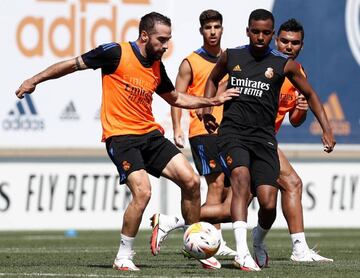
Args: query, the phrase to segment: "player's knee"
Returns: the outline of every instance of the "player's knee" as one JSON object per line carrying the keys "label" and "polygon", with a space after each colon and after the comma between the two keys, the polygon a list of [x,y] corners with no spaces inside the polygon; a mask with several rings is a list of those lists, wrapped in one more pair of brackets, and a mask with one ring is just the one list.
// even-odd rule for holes
{"label": "player's knee", "polygon": [[241,183],[236,186],[233,187],[233,195],[238,196],[243,196],[243,197],[245,200],[249,200],[251,196],[251,194],[250,187],[245,183]]}
{"label": "player's knee", "polygon": [[191,194],[196,194],[200,192],[200,177],[194,173],[193,175],[189,175],[185,182],[185,188],[186,192],[190,193]]}
{"label": "player's knee", "polygon": [[302,188],[303,186],[302,181],[299,176],[295,175],[290,178],[288,182],[289,182],[289,184],[288,189],[289,193],[298,195],[302,193]]}
{"label": "player's knee", "polygon": [[216,181],[214,182],[210,184],[209,183],[209,188],[211,185],[212,189],[213,190],[218,192],[222,192],[222,191],[224,187],[223,183],[219,181]]}
{"label": "player's knee", "polygon": [[274,212],[275,211],[276,213],[276,203],[272,202],[263,202],[265,203],[261,204],[261,209],[264,211],[270,212]]}
{"label": "player's knee", "polygon": [[151,196],[151,188],[139,188],[133,195],[133,199],[134,201],[137,206],[142,208],[145,209],[147,205],[150,200]]}
{"label": "player's knee", "polygon": [[244,175],[238,168],[235,168],[232,173],[231,179],[231,183],[233,191],[233,194],[250,195],[250,178],[248,175]]}
{"label": "player's knee", "polygon": [[206,175],[205,178],[207,183],[210,189],[217,192],[222,192],[224,188],[224,176],[220,174],[216,173],[212,173],[214,174]]}
{"label": "player's knee", "polygon": [[268,194],[266,194],[266,195],[262,193],[261,195],[259,194],[258,198],[259,204],[262,210],[271,211],[276,211],[277,200],[276,195]]}
{"label": "player's knee", "polygon": [[249,184],[250,182],[250,177],[247,171],[244,170],[239,167],[238,167],[234,169],[233,168],[231,175],[231,185],[233,182],[238,183],[244,183]]}

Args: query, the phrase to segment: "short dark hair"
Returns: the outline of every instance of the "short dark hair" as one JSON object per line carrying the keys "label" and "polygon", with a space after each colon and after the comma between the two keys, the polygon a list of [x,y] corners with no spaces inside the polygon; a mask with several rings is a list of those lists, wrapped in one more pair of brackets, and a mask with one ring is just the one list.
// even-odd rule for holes
{"label": "short dark hair", "polygon": [[249,17],[248,24],[249,27],[252,19],[253,20],[257,21],[260,20],[266,20],[271,19],[272,23],[273,21],[273,27],[275,24],[275,20],[273,15],[270,11],[263,9],[257,9],[252,11]]}
{"label": "short dark hair", "polygon": [[220,21],[221,25],[223,21],[223,19],[222,15],[218,11],[210,9],[209,9],[202,12],[199,17],[200,25],[202,28],[207,22],[212,21]]}
{"label": "short dark hair", "polygon": [[151,12],[143,16],[140,21],[139,28],[139,37],[142,31],[146,31],[149,34],[151,34],[153,30],[156,23],[160,23],[168,26],[171,27],[171,19],[159,13],[155,12]]}
{"label": "short dark hair", "polygon": [[290,18],[292,19],[289,19],[280,25],[277,35],[279,36],[280,32],[283,31],[301,32],[302,38],[303,41],[304,37],[304,29],[301,23],[295,19],[294,18]]}

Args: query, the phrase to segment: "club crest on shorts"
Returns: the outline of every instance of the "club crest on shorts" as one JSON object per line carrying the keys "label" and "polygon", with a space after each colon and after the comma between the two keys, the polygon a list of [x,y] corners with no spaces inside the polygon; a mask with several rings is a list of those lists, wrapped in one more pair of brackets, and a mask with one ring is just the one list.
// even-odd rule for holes
{"label": "club crest on shorts", "polygon": [[233,161],[232,157],[229,155],[226,157],[226,161],[227,165],[231,165]]}
{"label": "club crest on shorts", "polygon": [[268,67],[265,72],[265,78],[266,76],[269,80],[270,79],[274,76],[274,72],[273,68],[269,67]]}
{"label": "club crest on shorts", "polygon": [[122,168],[126,171],[128,171],[130,169],[131,165],[128,161],[123,161],[122,164]]}
{"label": "club crest on shorts", "polygon": [[210,160],[209,163],[209,167],[213,169],[216,167],[216,163],[215,160]]}

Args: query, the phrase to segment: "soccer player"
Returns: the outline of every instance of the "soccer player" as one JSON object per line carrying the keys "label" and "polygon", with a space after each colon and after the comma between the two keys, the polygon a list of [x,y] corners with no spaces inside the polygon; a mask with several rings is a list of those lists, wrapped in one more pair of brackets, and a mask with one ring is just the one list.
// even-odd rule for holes
{"label": "soccer player", "polygon": [[[176,81],[175,87],[177,91],[185,91],[191,95],[203,95],[206,81],[212,69],[215,65],[222,52],[220,44],[223,31],[222,21],[223,21],[222,15],[217,11],[213,10],[205,10],[199,15],[200,27],[199,31],[203,38],[203,46],[193,52],[183,60],[180,66]],[[189,140],[193,158],[196,168],[200,175],[204,176],[208,186],[206,202],[203,206],[210,205],[221,204],[226,193],[224,189],[224,177],[218,156],[216,141],[216,134],[209,134],[205,129],[202,121],[200,121],[196,114],[196,110],[190,110]],[[174,134],[174,143],[180,148],[184,148],[184,133],[181,127],[182,108],[171,107],[171,112]],[[165,222],[161,224],[166,226],[166,218],[159,214],[155,214],[152,218],[153,233],[152,234],[152,246],[153,254],[157,254],[160,250],[160,246],[162,239],[162,230],[159,230],[159,222]],[[216,255],[221,256],[235,256],[236,252],[228,247],[223,239],[221,231],[220,224],[215,224],[222,241],[219,249]],[[222,106],[218,106],[213,109],[212,114],[215,118],[217,123],[220,123],[222,116]],[[210,259],[213,261],[208,267],[213,268],[213,265],[221,266],[214,257]],[[206,266],[208,260],[203,260],[204,268]],[[200,220],[202,219],[200,211]]]}
{"label": "soccer player", "polygon": [[238,94],[236,90],[232,89],[212,98],[197,97],[177,92],[167,75],[161,58],[168,47],[168,43],[171,38],[171,19],[154,12],[142,16],[139,27],[139,36],[136,41],[123,43],[111,43],[102,45],[80,56],[54,64],[43,71],[24,81],[16,92],[16,97],[23,98],[25,94],[33,92],[38,84],[47,80],[61,77],[79,70],[102,68],[102,96],[101,121],[103,130],[102,141],[106,143],[106,148],[109,156],[116,166],[119,173],[121,185],[126,183],[132,194],[132,199],[124,213],[120,244],[118,252],[113,265],[115,269],[134,271],[140,270],[133,262],[133,244],[140,225],[143,213],[151,197],[151,186],[148,175],[163,176],[172,180],[181,188],[181,210],[187,225],[198,221],[200,213],[200,180],[185,157],[174,145],[163,136],[163,129],[154,119],[152,112],[152,100],[154,91],[171,105],[179,107],[192,109],[212,105],[220,105]]}
{"label": "soccer player", "polygon": [[[333,261],[333,260],[319,255],[313,250],[308,247],[305,236],[304,230],[302,205],[301,201],[302,191],[302,181],[289,162],[282,151],[278,147],[278,152],[280,163],[280,174],[278,180],[280,186],[281,196],[282,210],[287,223],[292,242],[292,254],[290,259],[294,261],[306,262],[321,261]],[[308,108],[308,104],[304,98],[286,77],[281,88],[278,113],[276,118],[275,127],[275,132],[278,131],[287,112],[288,113],[290,122],[295,127],[300,125],[305,121]],[[278,50],[295,60],[303,47],[304,33],[303,25],[294,19],[289,19],[280,26],[275,42]],[[267,229],[263,229],[259,223],[252,231],[254,253],[255,259],[260,267],[264,267],[268,265],[268,255],[263,241],[268,231]],[[299,68],[305,76],[305,74],[301,65],[297,64]]]}
{"label": "soccer player", "polygon": [[[278,152],[280,161],[280,175],[278,179],[281,195],[282,210],[287,223],[292,242],[292,254],[290,259],[294,261],[307,262],[319,261],[320,262],[334,260],[321,256],[308,247],[305,237],[304,230],[302,206],[301,202],[302,190],[302,181],[290,164],[288,160],[284,155],[282,151],[278,148]],[[275,124],[275,131],[278,131],[286,114],[289,113],[289,119],[291,124],[295,127],[299,126],[305,121],[308,108],[307,100],[298,91],[286,77],[281,89],[280,94],[279,106]],[[295,60],[303,47],[304,33],[303,27],[299,22],[294,19],[290,19],[281,25],[278,31],[276,39],[277,50],[285,54]],[[210,223],[227,222],[231,221],[230,209],[231,199],[231,189],[225,200],[219,205],[209,205],[201,207],[201,219]],[[252,232],[253,240],[254,258],[260,267],[266,267],[268,264],[268,254],[263,241],[268,230],[263,229],[259,224],[259,227],[255,227]],[[164,231],[163,234],[165,235],[172,230],[180,227],[184,221],[179,217],[163,215],[159,214],[159,219],[161,219],[163,224],[160,228]],[[300,64],[299,65],[300,70],[305,74]]]}
{"label": "soccer player", "polygon": [[[259,203],[259,225],[266,230],[270,229],[276,217],[277,182],[280,172],[280,166],[275,135],[275,119],[277,114],[280,88],[286,76],[304,95],[311,109],[317,118],[323,130],[322,140],[325,152],[331,152],[335,145],[335,140],[324,110],[317,95],[301,72],[297,63],[281,53],[268,47],[274,34],[274,18],[271,12],[263,9],[256,9],[250,15],[247,30],[249,45],[225,50],[210,75],[205,87],[205,96],[216,96],[218,84],[225,75],[229,75],[228,88],[233,87],[238,88],[240,92],[239,96],[224,104],[223,119],[218,130],[218,144],[224,166],[229,171],[232,190],[231,215],[236,243],[237,255],[234,261],[236,267],[246,271],[260,271],[259,267],[250,254],[246,241],[247,225],[247,211],[248,203],[251,193],[257,196]],[[207,129],[215,131],[216,123],[208,117],[203,119]],[[210,113],[210,109],[204,108],[204,114]]]}

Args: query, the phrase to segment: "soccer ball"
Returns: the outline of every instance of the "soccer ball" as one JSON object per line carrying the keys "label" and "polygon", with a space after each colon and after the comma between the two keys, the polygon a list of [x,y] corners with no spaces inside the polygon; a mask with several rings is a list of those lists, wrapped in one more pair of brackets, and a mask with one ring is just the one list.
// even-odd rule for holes
{"label": "soccer ball", "polygon": [[217,230],[212,224],[205,222],[198,222],[193,224],[188,227],[184,234],[183,241],[185,251],[189,253],[193,257],[197,259],[206,259],[215,255],[219,248],[221,243],[221,238],[220,240],[219,234]]}

